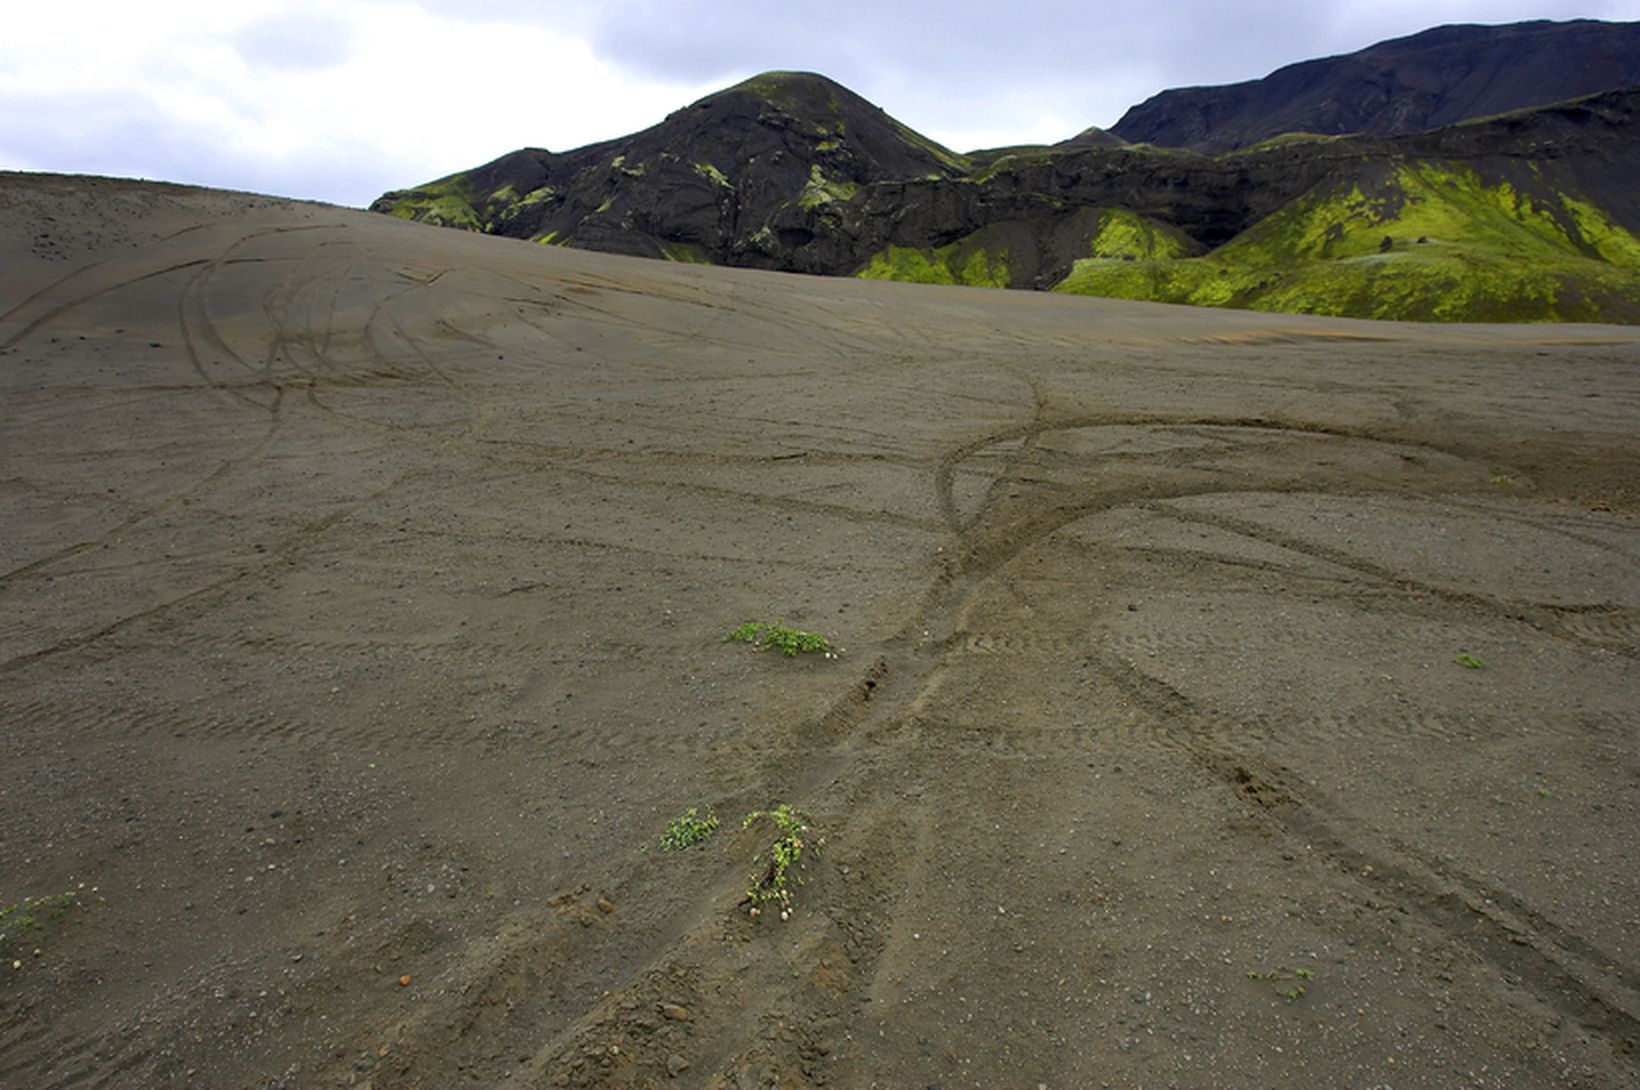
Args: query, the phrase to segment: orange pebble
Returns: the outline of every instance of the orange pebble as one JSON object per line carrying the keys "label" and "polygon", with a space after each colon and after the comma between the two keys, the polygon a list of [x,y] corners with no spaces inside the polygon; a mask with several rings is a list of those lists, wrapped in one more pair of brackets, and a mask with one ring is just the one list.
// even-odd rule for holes
{"label": "orange pebble", "polygon": [[398,983],[402,986],[408,986],[411,982],[411,977],[408,975],[400,975]]}

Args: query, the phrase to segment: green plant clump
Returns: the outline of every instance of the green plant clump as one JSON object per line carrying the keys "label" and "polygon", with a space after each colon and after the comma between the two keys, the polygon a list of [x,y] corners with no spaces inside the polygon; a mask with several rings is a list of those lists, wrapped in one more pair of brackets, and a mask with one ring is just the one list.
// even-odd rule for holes
{"label": "green plant clump", "polygon": [[660,847],[667,852],[680,851],[709,839],[718,828],[719,820],[709,807],[705,818],[700,818],[697,807],[690,807],[670,821],[665,832],[659,839]]}
{"label": "green plant clump", "polygon": [[1309,981],[1314,974],[1311,970],[1303,968],[1292,969],[1280,964],[1268,972],[1248,971],[1248,979],[1274,981],[1279,993],[1290,1001],[1296,1000],[1307,994],[1304,985],[1295,981]]}
{"label": "green plant clump", "polygon": [[823,635],[790,627],[782,621],[772,623],[754,622],[744,623],[727,635],[724,640],[752,643],[760,651],[777,649],[786,656],[794,657],[800,653],[820,653],[831,659],[835,653],[831,643]]}
{"label": "green plant clump", "polygon": [[1454,660],[1457,664],[1468,669],[1484,669],[1484,663],[1479,658],[1468,652],[1461,652]]}
{"label": "green plant clump", "polygon": [[75,890],[38,898],[26,898],[13,904],[0,906],[0,956],[10,956],[16,943],[20,942],[26,933],[45,933],[47,922],[58,920],[73,906],[79,903],[79,893]]}
{"label": "green plant clump", "polygon": [[761,819],[767,819],[775,826],[777,835],[767,850],[753,857],[753,862],[762,864],[749,874],[746,899],[750,904],[750,913],[755,919],[772,901],[776,904],[781,920],[788,920],[793,907],[792,890],[803,881],[794,871],[803,857],[806,849],[818,853],[822,841],[816,840],[810,845],[807,835],[810,829],[807,816],[783,803],[769,810],[755,810],[747,814],[743,821],[743,828],[748,828]]}

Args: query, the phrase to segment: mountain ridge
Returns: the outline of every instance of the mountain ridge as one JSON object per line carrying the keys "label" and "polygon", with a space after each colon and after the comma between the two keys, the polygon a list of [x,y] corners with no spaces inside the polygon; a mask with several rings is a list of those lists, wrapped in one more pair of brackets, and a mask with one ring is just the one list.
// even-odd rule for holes
{"label": "mountain ridge", "polygon": [[[1640,219],[1640,200],[1629,181],[1640,168],[1640,89],[1621,90],[1405,134],[1284,135],[1224,154],[1124,142],[1093,129],[1060,144],[956,153],[917,133],[842,85],[814,73],[773,71],[707,96],[637,134],[560,153],[524,148],[475,169],[382,197],[373,211],[534,241],[650,257],[822,274],[1113,294],[1123,297],[1334,313],[1336,299],[1352,300],[1344,312],[1366,316],[1640,321]],[[1291,224],[1329,219],[1330,243],[1281,247],[1231,245],[1256,224],[1284,213]],[[1499,270],[1521,261],[1545,275],[1512,278],[1535,286],[1525,295]],[[1393,234],[1415,221],[1436,223],[1405,241],[1422,249],[1395,251]],[[1428,290],[1469,303],[1432,309],[1417,297]],[[1381,257],[1358,253],[1363,234],[1380,229]],[[1293,291],[1295,282],[1331,285],[1314,296]],[[1446,212],[1430,221],[1431,201]]]}
{"label": "mountain ridge", "polygon": [[1640,23],[1538,20],[1524,23],[1443,25],[1345,54],[1288,64],[1261,78],[1231,84],[1168,89],[1129,109],[1109,131],[1124,140],[1210,152],[1235,150],[1284,133],[1309,132],[1330,136],[1348,133],[1403,134],[1640,84]]}

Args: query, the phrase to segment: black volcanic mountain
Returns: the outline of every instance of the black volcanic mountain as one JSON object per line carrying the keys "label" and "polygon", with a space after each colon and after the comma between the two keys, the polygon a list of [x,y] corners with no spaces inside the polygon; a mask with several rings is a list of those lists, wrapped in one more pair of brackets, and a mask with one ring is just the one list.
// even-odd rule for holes
{"label": "black volcanic mountain", "polygon": [[1198,304],[1406,319],[1640,321],[1640,115],[1640,87],[1395,136],[1293,134],[1225,155],[1131,144],[1094,130],[1053,147],[1031,146],[957,154],[914,132],[850,91],[817,74],[769,73],[708,97],[631,136],[562,153],[527,148],[467,172],[382,197],[371,207],[394,216],[543,243],[668,259],[835,275],[1061,291]]}
{"label": "black volcanic mountain", "polygon": [[834,273],[849,255],[822,241],[832,205],[848,201],[872,183],[913,178],[952,178],[964,173],[965,160],[908,128],[845,87],[815,74],[773,71],[702,99],[642,132],[560,154],[524,148],[477,169],[410,190],[384,195],[371,208],[430,222],[582,248],[679,260]]}
{"label": "black volcanic mountain", "polygon": [[1110,131],[1124,140],[1210,152],[1228,151],[1286,133],[1406,133],[1640,84],[1640,23],[1539,21],[1498,26],[1452,25],[1380,43],[1355,53],[1292,64],[1257,80],[1228,85],[1167,90],[1130,109]]}

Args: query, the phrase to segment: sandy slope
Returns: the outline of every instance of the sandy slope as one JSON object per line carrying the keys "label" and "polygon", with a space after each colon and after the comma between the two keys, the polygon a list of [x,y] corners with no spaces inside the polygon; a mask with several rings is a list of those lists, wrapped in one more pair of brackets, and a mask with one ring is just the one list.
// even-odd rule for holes
{"label": "sandy slope", "polygon": [[[0,983],[0,1088],[181,1086],[1620,1087],[1640,1080],[1640,533],[1640,340],[1632,329],[1380,325],[669,266],[464,235],[331,208],[136,184],[6,175],[0,188],[0,906],[86,883],[81,905],[19,946]],[[739,903],[757,844],[738,816],[780,800],[808,810],[825,842],[789,922],[750,920]],[[843,658],[787,660],[720,639],[747,618],[779,618],[832,635]],[[694,804],[726,819],[716,839],[682,854],[654,849],[668,818]],[[1308,979],[1251,979],[1283,965]]]}

